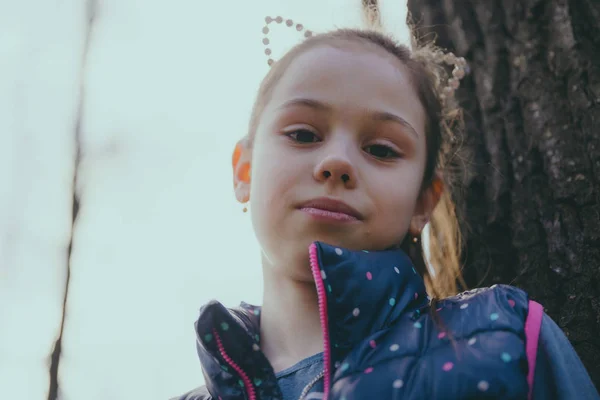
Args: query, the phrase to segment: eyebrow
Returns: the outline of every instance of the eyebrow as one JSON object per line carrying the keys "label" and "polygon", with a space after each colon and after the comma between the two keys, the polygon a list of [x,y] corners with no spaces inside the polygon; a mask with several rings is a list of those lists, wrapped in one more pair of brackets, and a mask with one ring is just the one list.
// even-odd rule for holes
{"label": "eyebrow", "polygon": [[[304,98],[296,98],[286,102],[278,108],[281,109],[285,109],[298,106],[311,108],[320,111],[331,111],[333,107],[325,103],[316,100]],[[418,133],[410,123],[403,118],[392,113],[380,111],[368,112],[374,120],[385,122],[395,122],[405,127],[412,134],[416,137],[418,137]]]}

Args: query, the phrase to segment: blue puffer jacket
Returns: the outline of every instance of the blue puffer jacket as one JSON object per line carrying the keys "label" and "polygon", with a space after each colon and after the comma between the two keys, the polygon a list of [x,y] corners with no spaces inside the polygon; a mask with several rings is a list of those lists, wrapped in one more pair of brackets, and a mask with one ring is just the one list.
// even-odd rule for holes
{"label": "blue puffer jacket", "polygon": [[[484,398],[526,399],[528,394],[528,364],[525,327],[529,303],[527,295],[521,290],[508,286],[499,286],[471,291],[438,302],[435,310],[431,309],[422,278],[415,271],[409,258],[400,250],[377,252],[350,251],[315,242],[310,249],[311,264],[318,292],[324,344],[324,378],[325,398],[330,400],[377,399],[476,399]],[[265,400],[282,399],[272,366],[260,350],[259,325],[260,309],[248,306],[230,311],[218,302],[211,302],[202,308],[196,326],[198,351],[207,387],[189,393],[180,399]]]}

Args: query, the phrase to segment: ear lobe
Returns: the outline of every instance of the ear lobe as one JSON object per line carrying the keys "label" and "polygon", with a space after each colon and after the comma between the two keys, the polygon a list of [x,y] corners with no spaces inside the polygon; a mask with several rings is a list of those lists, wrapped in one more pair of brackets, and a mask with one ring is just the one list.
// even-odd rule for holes
{"label": "ear lobe", "polygon": [[250,184],[240,183],[235,189],[235,193],[236,199],[238,202],[243,204],[248,202],[250,198]]}
{"label": "ear lobe", "polygon": [[439,174],[436,174],[430,186],[423,191],[418,199],[418,203],[410,224],[410,233],[414,236],[418,236],[429,221],[433,212],[439,201],[444,191],[444,184]]}
{"label": "ear lobe", "polygon": [[237,142],[232,155],[233,181],[236,198],[240,203],[245,203],[249,201],[250,195],[251,169],[251,149],[247,145],[247,140],[244,138]]}

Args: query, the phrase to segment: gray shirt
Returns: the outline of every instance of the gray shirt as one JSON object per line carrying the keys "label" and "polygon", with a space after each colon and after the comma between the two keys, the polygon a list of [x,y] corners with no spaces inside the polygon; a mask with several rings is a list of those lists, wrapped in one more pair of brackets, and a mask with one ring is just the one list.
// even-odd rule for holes
{"label": "gray shirt", "polygon": [[[286,369],[276,374],[277,381],[282,391],[284,400],[298,400],[304,388],[318,376],[323,371],[323,352],[309,357]],[[301,400],[315,400],[323,398],[323,379],[319,379],[312,387],[309,395]]]}

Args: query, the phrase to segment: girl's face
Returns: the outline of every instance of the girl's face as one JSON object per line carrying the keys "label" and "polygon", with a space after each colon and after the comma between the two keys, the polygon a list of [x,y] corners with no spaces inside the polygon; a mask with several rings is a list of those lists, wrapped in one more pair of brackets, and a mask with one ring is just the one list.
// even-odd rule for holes
{"label": "girl's face", "polygon": [[[312,280],[310,269],[294,270],[299,265],[308,265],[308,245],[314,240],[355,250],[381,250],[400,244],[409,230],[417,233],[424,225],[434,205],[421,190],[426,158],[425,113],[403,64],[383,51],[355,43],[336,47],[322,46],[311,49],[296,57],[276,85],[260,119],[251,151],[251,180],[246,189],[250,194],[253,225],[266,260],[300,279]],[[340,214],[322,212],[320,208],[344,211]],[[345,203],[347,209],[337,208],[335,202]]]}

